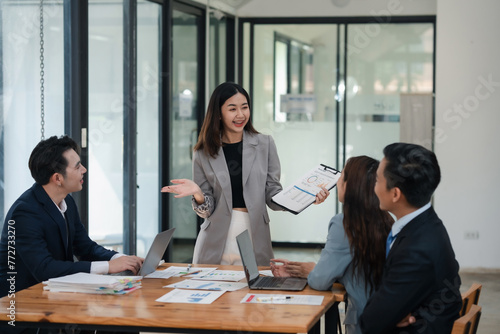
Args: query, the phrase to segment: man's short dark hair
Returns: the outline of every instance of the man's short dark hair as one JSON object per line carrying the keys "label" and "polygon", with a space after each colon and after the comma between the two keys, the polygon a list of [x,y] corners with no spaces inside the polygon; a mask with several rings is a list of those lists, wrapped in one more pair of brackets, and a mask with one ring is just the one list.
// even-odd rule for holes
{"label": "man's short dark hair", "polygon": [[80,155],[80,149],[76,142],[68,136],[61,136],[59,139],[57,136],[53,136],[45,140],[40,141],[33,150],[30,156],[28,165],[35,182],[41,185],[45,185],[49,183],[51,176],[55,173],[59,173],[66,177],[66,169],[69,163],[63,155],[63,153],[70,149],[74,150]]}
{"label": "man's short dark hair", "polygon": [[409,204],[418,208],[423,206],[429,202],[440,181],[441,176],[440,169],[436,156],[433,152],[419,145],[404,143],[394,143],[385,147],[383,152],[387,162],[385,168],[384,175],[387,181],[387,189],[398,187],[404,195]]}

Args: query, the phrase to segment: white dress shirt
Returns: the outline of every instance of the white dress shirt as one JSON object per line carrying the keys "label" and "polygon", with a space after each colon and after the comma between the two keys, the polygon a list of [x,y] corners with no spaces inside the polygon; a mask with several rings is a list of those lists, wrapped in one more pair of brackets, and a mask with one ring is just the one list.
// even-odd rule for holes
{"label": "white dress shirt", "polygon": [[[108,274],[109,272],[109,261],[92,261],[91,264],[90,273],[93,274]],[[64,199],[63,199],[59,207],[54,201],[54,203],[62,215],[66,222],[66,220],[65,213],[67,209],[67,205]],[[118,253],[114,255],[113,255],[111,259],[109,260],[112,260],[125,255],[125,254]]]}
{"label": "white dress shirt", "polygon": [[429,203],[425,205],[413,212],[402,217],[394,222],[391,231],[394,238],[390,246],[392,248],[394,241],[397,237],[397,235],[409,222],[420,214],[425,211],[431,207],[431,203],[429,201]]}

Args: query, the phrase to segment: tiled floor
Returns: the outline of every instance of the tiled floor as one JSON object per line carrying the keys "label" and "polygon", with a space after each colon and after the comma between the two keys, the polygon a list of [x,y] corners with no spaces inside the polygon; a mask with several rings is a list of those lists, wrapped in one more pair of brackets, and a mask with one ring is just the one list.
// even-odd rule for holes
{"label": "tiled floor", "polygon": [[496,334],[500,333],[500,270],[490,271],[484,271],[478,270],[474,271],[468,270],[460,273],[462,284],[461,291],[464,292],[474,283],[478,283],[482,284],[482,288],[478,304],[482,307],[482,312],[477,334]]}

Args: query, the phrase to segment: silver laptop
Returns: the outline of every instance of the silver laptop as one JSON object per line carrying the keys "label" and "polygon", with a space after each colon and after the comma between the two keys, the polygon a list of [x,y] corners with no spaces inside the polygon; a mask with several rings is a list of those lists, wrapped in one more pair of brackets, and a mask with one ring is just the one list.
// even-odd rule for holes
{"label": "silver laptop", "polygon": [[[171,229],[158,233],[154,239],[152,244],[146,256],[142,266],[140,270],[136,276],[141,276],[143,277],[155,271],[159,264],[165,252],[175,230],[175,228],[171,228]],[[122,272],[110,274],[110,275],[115,276],[134,276],[133,271],[127,270]]]}
{"label": "silver laptop", "polygon": [[278,277],[260,276],[252,244],[248,230],[246,230],[236,237],[238,246],[249,288],[252,289],[278,290],[297,291],[303,290],[307,283],[307,279],[302,278],[284,277]]}

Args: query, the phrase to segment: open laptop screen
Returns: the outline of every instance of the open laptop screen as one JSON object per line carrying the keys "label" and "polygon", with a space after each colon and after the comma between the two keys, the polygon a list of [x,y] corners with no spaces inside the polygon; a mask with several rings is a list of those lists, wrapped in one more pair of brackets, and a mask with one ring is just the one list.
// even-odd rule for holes
{"label": "open laptop screen", "polygon": [[247,279],[249,283],[258,278],[259,276],[259,272],[255,257],[252,243],[249,234],[248,230],[246,230],[237,236],[237,241],[240,252],[241,257]]}
{"label": "open laptop screen", "polygon": [[164,254],[169,243],[176,228],[171,228],[171,229],[158,233],[155,238],[148,252],[141,268],[138,274],[140,276],[145,276],[155,271]]}

